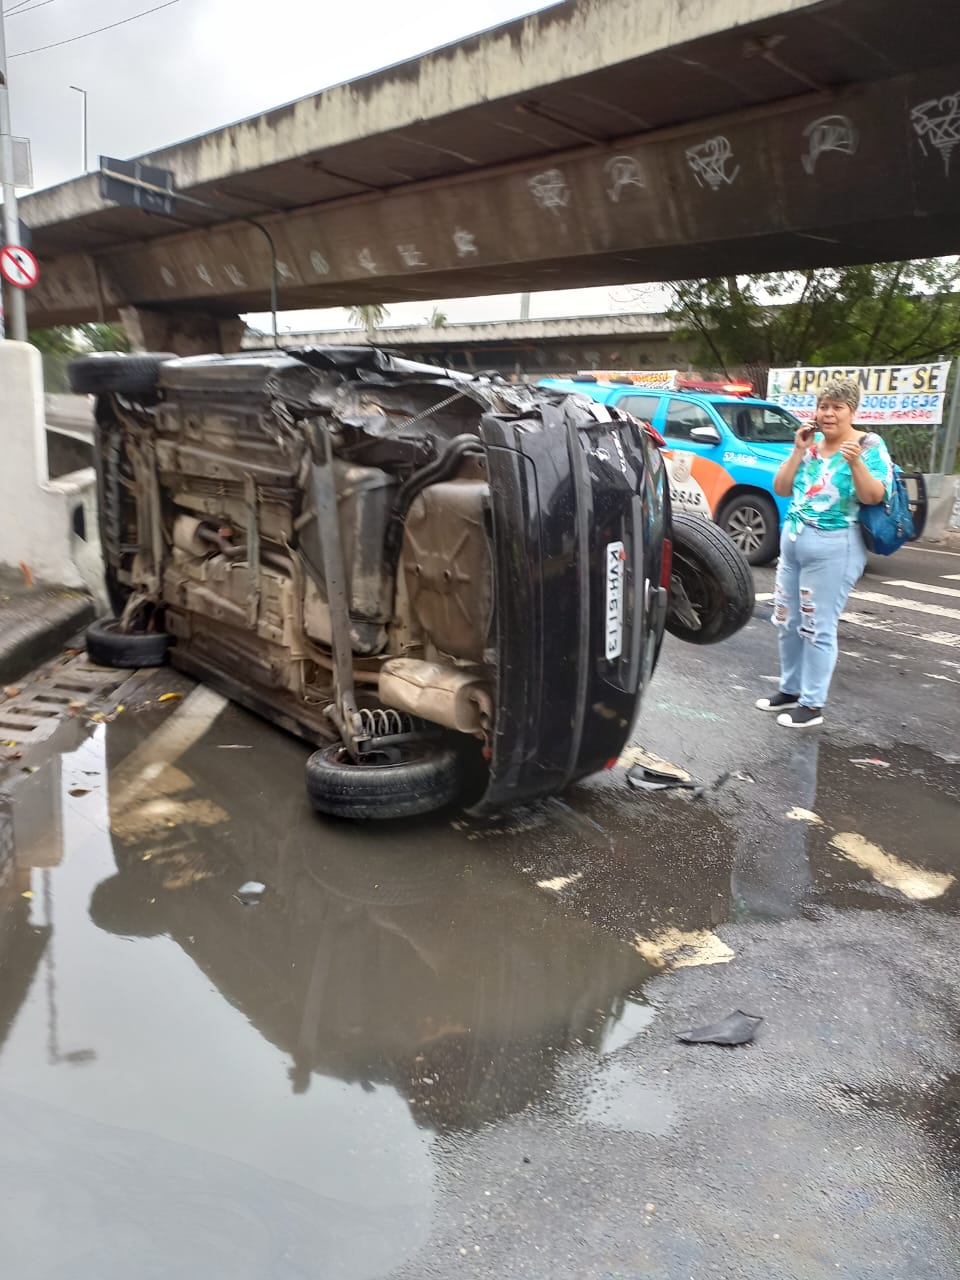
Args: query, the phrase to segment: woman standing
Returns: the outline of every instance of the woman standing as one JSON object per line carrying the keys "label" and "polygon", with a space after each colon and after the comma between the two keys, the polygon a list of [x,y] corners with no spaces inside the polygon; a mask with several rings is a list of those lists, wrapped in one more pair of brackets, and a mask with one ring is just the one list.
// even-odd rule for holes
{"label": "woman standing", "polygon": [[756,701],[759,710],[780,712],[778,724],[791,728],[813,727],[823,723],[823,710],[838,654],[837,634],[839,619],[850,591],[866,567],[866,552],[859,523],[860,506],[883,502],[891,494],[893,470],[888,450],[879,434],[859,432],[852,424],[860,402],[860,387],[849,379],[835,379],[818,392],[816,426],[797,430],[792,453],[779,468],[772,485],[779,496],[793,496],[783,528],[774,595],[773,623],[779,628],[780,692]]}

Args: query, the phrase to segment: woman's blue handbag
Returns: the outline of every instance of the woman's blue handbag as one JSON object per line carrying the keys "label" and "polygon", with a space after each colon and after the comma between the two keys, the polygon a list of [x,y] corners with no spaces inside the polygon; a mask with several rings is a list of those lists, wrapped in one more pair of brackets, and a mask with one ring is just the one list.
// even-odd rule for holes
{"label": "woman's blue handbag", "polygon": [[914,538],[914,523],[910,507],[908,491],[900,467],[894,466],[891,496],[881,503],[869,505],[861,504],[859,518],[864,542],[868,551],[880,555],[890,555],[897,551],[904,543]]}

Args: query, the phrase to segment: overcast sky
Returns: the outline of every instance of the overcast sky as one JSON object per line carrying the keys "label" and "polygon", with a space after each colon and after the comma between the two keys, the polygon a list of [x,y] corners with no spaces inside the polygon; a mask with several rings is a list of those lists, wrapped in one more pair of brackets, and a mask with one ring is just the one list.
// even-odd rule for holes
{"label": "overcast sky", "polygon": [[[35,189],[68,180],[82,172],[81,96],[68,87],[72,84],[88,90],[89,151],[93,168],[100,154],[126,157],[154,150],[405,59],[549,5],[518,0],[273,0],[182,0],[128,24],[47,51],[17,55],[122,20],[164,0],[4,0],[13,133],[31,139]],[[583,314],[657,307],[663,300],[649,289],[586,289],[533,296],[531,315]],[[518,296],[444,301],[438,305],[451,320],[510,317],[518,315]],[[326,328],[342,323],[343,311],[287,313],[284,327],[320,324]],[[430,313],[429,302],[392,306],[390,323],[415,322]]]}

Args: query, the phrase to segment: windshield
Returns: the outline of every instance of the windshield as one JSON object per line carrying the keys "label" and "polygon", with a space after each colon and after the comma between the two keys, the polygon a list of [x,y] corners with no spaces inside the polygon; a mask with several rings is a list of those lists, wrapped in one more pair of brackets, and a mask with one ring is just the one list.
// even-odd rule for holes
{"label": "windshield", "polygon": [[752,443],[791,443],[801,423],[788,412],[775,406],[729,402],[714,402],[713,406],[736,436],[741,440]]}

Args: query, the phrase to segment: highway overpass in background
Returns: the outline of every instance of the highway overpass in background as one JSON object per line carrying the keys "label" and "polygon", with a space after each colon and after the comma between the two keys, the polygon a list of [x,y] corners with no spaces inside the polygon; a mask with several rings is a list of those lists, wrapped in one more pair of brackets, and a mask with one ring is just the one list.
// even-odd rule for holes
{"label": "highway overpass in background", "polygon": [[[398,351],[411,358],[464,371],[494,370],[504,375],[536,377],[597,369],[688,369],[694,357],[694,344],[676,335],[676,325],[666,314],[643,313],[539,319],[392,326],[367,332],[356,329],[284,333],[281,340],[288,346],[341,346],[374,345]],[[272,345],[271,335],[248,330],[241,345],[247,350]]]}
{"label": "highway overpass in background", "polygon": [[955,0],[826,0],[568,0],[554,8],[143,158],[174,173],[177,189],[215,205],[218,213],[182,205],[177,220],[106,204],[92,174],[21,200],[43,275],[27,301],[33,327],[117,316],[143,346],[182,351],[237,347],[241,337],[240,313],[268,309],[271,258],[263,236],[242,217],[257,217],[277,243],[280,309],[402,301],[930,256],[960,251],[960,7]]}

